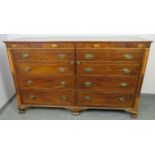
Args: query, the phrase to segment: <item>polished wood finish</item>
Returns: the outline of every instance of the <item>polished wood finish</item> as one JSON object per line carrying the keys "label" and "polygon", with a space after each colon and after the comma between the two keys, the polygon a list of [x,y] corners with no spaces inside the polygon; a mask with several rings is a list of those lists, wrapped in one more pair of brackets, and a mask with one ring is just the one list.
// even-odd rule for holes
{"label": "polished wood finish", "polygon": [[107,109],[124,110],[131,113],[131,117],[136,117],[138,113],[138,109],[141,86],[143,81],[151,43],[150,41],[82,41],[68,41],[64,42],[58,41],[26,41],[14,41],[4,42],[6,43],[11,70],[13,75],[17,94],[19,111],[23,112],[23,110],[29,107],[57,107],[71,109],[76,116],[81,110],[92,109]]}
{"label": "polished wood finish", "polygon": [[133,103],[134,96],[131,94],[117,94],[98,92],[94,91],[96,92],[90,91],[88,91],[83,92],[77,92],[78,104],[78,105],[85,106],[97,106],[116,107],[118,108],[123,107],[132,107]]}
{"label": "polished wood finish", "polygon": [[123,76],[124,77],[107,76],[78,76],[76,85],[77,84],[76,88],[78,89],[87,90],[94,90],[108,92],[113,92],[130,93],[135,93],[138,80],[138,78],[134,77],[129,77],[127,78]]}
{"label": "polished wood finish", "polygon": [[95,63],[89,62],[80,62],[80,64],[78,64],[77,70],[77,74],[80,75],[115,75],[130,76],[128,75],[133,76],[135,76],[139,74],[140,70],[140,64],[134,63],[135,64],[131,63],[130,64],[128,63],[124,63],[120,62],[116,63],[104,62],[105,63],[97,62],[93,62]]}
{"label": "polished wood finish", "polygon": [[60,62],[65,61],[73,61],[74,59],[74,49],[43,49],[45,50],[39,49],[16,49],[11,51],[13,52],[13,53],[16,61],[19,62],[51,62],[62,61]]}
{"label": "polished wood finish", "polygon": [[58,90],[60,91],[52,90],[54,91],[50,90],[30,90],[26,89],[21,91],[23,103],[27,105],[34,105],[32,104],[39,105],[72,105],[74,102],[74,95],[73,91],[67,91],[69,90],[62,91]]}
{"label": "polished wood finish", "polygon": [[150,42],[96,42],[92,43],[79,43],[75,46],[79,49],[90,49],[88,48],[93,49],[91,48],[96,49],[102,48],[100,49],[105,48],[149,48],[150,46]]}
{"label": "polished wood finish", "polygon": [[62,62],[64,63],[50,63],[52,64],[46,63],[18,63],[16,64],[17,74],[24,75],[22,74],[31,75],[50,75],[54,74],[65,75],[73,75],[74,73],[74,65],[70,63],[66,62],[68,63]]}
{"label": "polished wood finish", "polygon": [[72,76],[60,76],[56,75],[50,76],[34,76],[30,75],[32,76],[19,76],[19,84],[20,88],[29,89],[74,89],[75,86],[74,81],[74,77]]}
{"label": "polished wood finish", "polygon": [[78,49],[77,52],[77,60],[80,61],[98,61],[96,62],[103,61],[123,61],[132,62],[130,61],[135,62],[142,62],[140,61],[144,58],[143,57],[145,50],[143,49],[131,49],[125,48],[127,49],[122,48],[124,49]]}

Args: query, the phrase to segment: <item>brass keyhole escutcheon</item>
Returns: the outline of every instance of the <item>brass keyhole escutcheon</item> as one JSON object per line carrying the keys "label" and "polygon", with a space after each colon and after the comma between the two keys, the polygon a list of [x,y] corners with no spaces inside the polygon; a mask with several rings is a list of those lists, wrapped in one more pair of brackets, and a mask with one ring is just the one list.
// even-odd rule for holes
{"label": "brass keyhole escutcheon", "polygon": [[58,46],[58,44],[51,44],[52,49],[53,48],[57,48]]}

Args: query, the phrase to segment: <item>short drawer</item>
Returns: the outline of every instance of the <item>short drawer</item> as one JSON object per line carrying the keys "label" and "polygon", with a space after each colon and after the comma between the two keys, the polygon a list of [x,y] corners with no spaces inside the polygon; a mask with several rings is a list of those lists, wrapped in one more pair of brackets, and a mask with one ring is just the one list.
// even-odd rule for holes
{"label": "short drawer", "polygon": [[74,101],[74,95],[73,91],[59,91],[43,90],[39,89],[41,90],[22,90],[21,95],[22,93],[22,99],[24,104],[27,105],[48,105],[55,106],[53,105],[62,106],[73,105]]}
{"label": "short drawer", "polygon": [[19,85],[21,89],[44,89],[42,88],[47,89],[45,88],[52,89],[74,89],[74,77],[72,76],[54,76],[56,75],[50,76],[35,76],[29,75],[31,76],[20,76],[18,77],[19,81]]}
{"label": "short drawer", "polygon": [[137,84],[137,78],[135,77],[123,77],[101,76],[78,76],[77,79],[77,89],[94,90],[108,92],[117,92],[121,93],[124,92],[131,93],[135,93],[136,88]]}
{"label": "short drawer", "polygon": [[74,50],[70,49],[60,49],[62,50],[58,49],[16,49],[12,50],[14,54],[15,61],[20,62],[24,62],[22,61],[26,62],[28,61],[37,62],[47,62],[64,61],[74,61],[75,59],[75,57]]}
{"label": "short drawer", "polygon": [[144,50],[142,49],[79,49],[81,50],[77,50],[76,54],[77,56],[77,60],[80,61],[125,61],[129,62],[134,61],[139,62],[143,60]]}
{"label": "short drawer", "polygon": [[54,74],[63,75],[73,75],[74,73],[74,65],[70,63],[66,63],[68,62],[64,63],[17,63],[16,65],[16,69],[18,74],[22,74],[24,77],[24,74],[29,75],[50,75]]}
{"label": "short drawer", "polygon": [[130,63],[115,63],[97,62],[93,63],[89,62],[80,62],[78,65],[77,70],[77,74],[80,75],[120,75],[135,76],[139,74],[140,70],[140,65],[136,63],[128,64]]}
{"label": "short drawer", "polygon": [[101,106],[108,107],[113,107],[117,108],[124,107],[132,107],[134,100],[134,95],[130,94],[117,94],[111,93],[95,92],[89,92],[91,91],[87,92],[87,91],[85,92],[78,92],[77,94],[78,102],[77,104],[81,106],[89,106],[96,107],[98,106],[103,107]]}

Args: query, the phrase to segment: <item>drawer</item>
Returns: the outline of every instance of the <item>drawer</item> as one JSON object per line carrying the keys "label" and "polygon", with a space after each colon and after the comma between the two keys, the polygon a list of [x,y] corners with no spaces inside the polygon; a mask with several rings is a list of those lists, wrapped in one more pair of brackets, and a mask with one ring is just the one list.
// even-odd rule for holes
{"label": "drawer", "polygon": [[112,42],[104,41],[106,42],[102,41],[104,42],[85,42],[77,43],[76,46],[77,49],[86,49],[91,48],[89,49],[93,48],[91,49],[107,48],[149,48],[151,43],[149,42],[129,42],[131,41],[127,42]]}
{"label": "drawer", "polygon": [[35,75],[49,75],[53,74],[66,75],[73,75],[74,73],[74,65],[70,63],[66,63],[68,62],[64,63],[50,63],[52,64],[48,63],[17,63],[16,66],[17,72],[18,74]]}
{"label": "drawer", "polygon": [[19,81],[19,84],[20,88],[29,89],[37,89],[41,88],[58,89],[74,89],[74,77],[72,76],[54,76],[56,75],[50,76],[33,76],[29,75],[31,76],[20,76],[18,77]]}
{"label": "drawer", "polygon": [[33,62],[46,62],[63,61],[74,61],[75,59],[75,55],[74,50],[70,49],[16,49],[12,50],[14,54],[15,61],[20,62],[32,61]]}
{"label": "drawer", "polygon": [[133,61],[139,62],[143,60],[144,50],[142,49],[79,49],[81,50],[77,50],[76,54],[77,56],[77,60],[80,61],[130,61],[128,62]]}
{"label": "drawer", "polygon": [[103,107],[101,106],[108,107],[113,107],[117,108],[124,107],[132,107],[134,100],[134,95],[130,94],[117,94],[111,93],[95,92],[89,92],[85,91],[87,92],[78,92],[77,95],[78,103],[76,103],[80,106],[89,106],[96,107],[98,106]]}
{"label": "drawer", "polygon": [[22,90],[22,99],[24,104],[31,105],[54,105],[52,106],[56,105],[60,106],[64,105],[65,106],[69,105],[73,105],[74,101],[74,95],[73,91],[58,91],[40,90],[42,89],[38,90],[32,90],[28,89],[26,90]]}
{"label": "drawer", "polygon": [[115,63],[99,62],[92,63],[90,62],[80,62],[80,64],[78,64],[77,70],[77,74],[80,75],[118,75],[135,76],[139,74],[140,72],[140,65],[136,63],[128,64],[130,63],[119,63],[121,62]]}
{"label": "drawer", "polygon": [[49,41],[43,42],[33,42],[25,41],[23,42],[7,42],[6,44],[8,49],[9,48],[14,48],[12,49],[21,48],[29,48],[27,49],[34,48],[47,48],[54,49],[63,48],[70,49],[74,49],[75,47],[74,43],[64,42],[50,42],[52,41],[48,42]]}
{"label": "drawer", "polygon": [[78,76],[77,79],[77,89],[94,90],[110,92],[118,92],[135,93],[136,88],[137,84],[137,78],[135,77],[121,77],[101,76]]}

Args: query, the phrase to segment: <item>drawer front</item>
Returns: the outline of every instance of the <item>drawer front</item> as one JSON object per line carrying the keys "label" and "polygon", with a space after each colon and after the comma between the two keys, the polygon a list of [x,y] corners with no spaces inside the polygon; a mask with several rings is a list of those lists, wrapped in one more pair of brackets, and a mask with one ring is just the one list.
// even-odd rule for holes
{"label": "drawer front", "polygon": [[98,92],[78,92],[77,94],[78,102],[77,104],[81,106],[91,106],[93,107],[98,106],[103,107],[101,106],[108,107],[117,107],[115,108],[124,107],[132,107],[134,99],[134,96],[129,94],[117,94]]}
{"label": "drawer front", "polygon": [[62,42],[53,42],[49,41],[51,42],[11,42],[7,43],[7,47],[10,48],[16,49],[17,48],[30,48],[28,49],[33,48],[45,48],[56,49],[63,48],[70,49],[74,49],[75,47],[74,43],[72,43],[66,42],[68,43]]}
{"label": "drawer front", "polygon": [[120,93],[125,91],[126,92],[131,93],[135,93],[136,88],[137,84],[137,78],[135,77],[132,78],[131,76],[130,78],[122,77],[100,76],[78,76],[77,79],[77,89],[94,90],[109,92],[120,92]]}
{"label": "drawer front", "polygon": [[17,72],[18,74],[35,75],[50,75],[54,74],[65,75],[73,75],[74,73],[74,65],[70,63],[51,63],[53,64],[45,63],[17,63],[16,66]]}
{"label": "drawer front", "polygon": [[97,50],[97,49],[92,50],[88,49],[80,49],[82,50],[77,50],[76,56],[77,54],[77,60],[80,61],[130,61],[128,62],[134,61],[139,62],[143,60],[144,50],[142,49],[103,49]]}
{"label": "drawer front", "polygon": [[20,62],[24,61],[24,62],[28,61],[39,62],[46,62],[63,61],[73,61],[75,60],[74,56],[75,58],[74,50],[68,49],[69,50],[61,49],[63,50],[57,49],[30,49],[32,50],[24,49],[15,49],[17,50],[12,50],[14,54],[15,61]]}
{"label": "drawer front", "polygon": [[57,106],[73,105],[74,101],[74,95],[73,91],[58,91],[36,90],[23,90],[21,94],[22,94],[22,99],[24,104],[33,105],[59,105]]}
{"label": "drawer front", "polygon": [[77,74],[80,75],[120,75],[135,76],[139,74],[140,70],[140,66],[139,64],[135,64],[119,63],[102,63],[80,62],[80,64],[78,64],[77,70]]}
{"label": "drawer front", "polygon": [[20,88],[29,89],[37,89],[41,88],[58,89],[74,89],[75,85],[74,87],[74,77],[72,76],[58,76],[52,75],[54,76],[21,76],[17,77],[19,78],[19,84]]}
{"label": "drawer front", "polygon": [[92,49],[109,48],[149,48],[151,43],[149,42],[110,42],[106,41],[108,42],[87,42],[83,43],[85,42],[78,43],[76,44],[76,48],[81,49],[86,49],[91,48],[89,49],[93,48]]}

